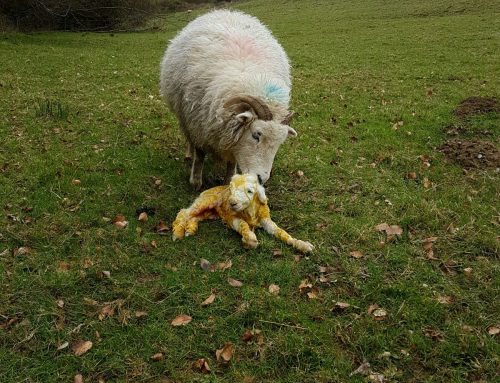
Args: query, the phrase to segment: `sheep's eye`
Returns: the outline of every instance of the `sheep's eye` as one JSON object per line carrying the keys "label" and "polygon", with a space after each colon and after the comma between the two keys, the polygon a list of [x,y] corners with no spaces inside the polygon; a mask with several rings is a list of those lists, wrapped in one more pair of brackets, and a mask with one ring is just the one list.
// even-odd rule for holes
{"label": "sheep's eye", "polygon": [[258,143],[260,141],[260,137],[262,133],[260,132],[254,132],[253,131],[252,136]]}

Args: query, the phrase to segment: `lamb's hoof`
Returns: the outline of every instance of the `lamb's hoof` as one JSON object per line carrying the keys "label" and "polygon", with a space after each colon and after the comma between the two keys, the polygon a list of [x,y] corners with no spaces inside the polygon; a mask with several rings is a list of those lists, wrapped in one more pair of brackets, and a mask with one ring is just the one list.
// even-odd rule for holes
{"label": "lamb's hoof", "polygon": [[244,247],[249,249],[253,249],[257,248],[259,243],[258,243],[257,239],[248,239],[250,240],[243,241],[243,243]]}
{"label": "lamb's hoof", "polygon": [[308,253],[313,251],[314,249],[314,247],[310,242],[298,240],[295,247],[300,251],[304,253]]}

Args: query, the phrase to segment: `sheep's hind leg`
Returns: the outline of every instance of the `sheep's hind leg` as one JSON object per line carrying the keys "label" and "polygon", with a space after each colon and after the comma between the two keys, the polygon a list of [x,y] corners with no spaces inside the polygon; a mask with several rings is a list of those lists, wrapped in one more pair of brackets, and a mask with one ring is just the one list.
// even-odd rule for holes
{"label": "sheep's hind leg", "polygon": [[205,154],[201,149],[195,148],[194,152],[194,156],[192,165],[190,178],[190,182],[196,190],[200,190],[202,183],[202,175],[203,165]]}
{"label": "sheep's hind leg", "polygon": [[187,139],[186,142],[186,148],[184,161],[188,163],[191,163],[193,159],[194,153],[194,147],[192,143]]}
{"label": "sheep's hind leg", "polygon": [[314,246],[309,242],[300,240],[294,238],[290,235],[284,230],[278,227],[275,222],[274,222],[269,218],[265,218],[267,219],[263,219],[261,223],[263,228],[270,234],[278,238],[284,242],[292,246],[298,250],[305,253],[307,252],[311,252],[314,250]]}

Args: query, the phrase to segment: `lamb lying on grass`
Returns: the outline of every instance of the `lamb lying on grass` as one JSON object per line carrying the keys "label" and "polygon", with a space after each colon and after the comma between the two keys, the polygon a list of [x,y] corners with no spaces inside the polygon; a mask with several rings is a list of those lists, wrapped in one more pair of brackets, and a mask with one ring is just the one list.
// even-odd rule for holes
{"label": "lamb lying on grass", "polygon": [[259,183],[256,175],[247,174],[233,176],[229,185],[218,186],[205,191],[196,199],[190,207],[179,212],[173,224],[173,240],[181,239],[185,236],[196,234],[199,222],[208,219],[214,219],[219,217],[229,226],[242,235],[242,241],[245,247],[256,248],[258,243],[254,230],[257,227],[263,227],[266,231],[302,252],[310,252],[315,248],[311,243],[295,239],[284,230],[278,227],[270,218],[270,211],[264,189]]}

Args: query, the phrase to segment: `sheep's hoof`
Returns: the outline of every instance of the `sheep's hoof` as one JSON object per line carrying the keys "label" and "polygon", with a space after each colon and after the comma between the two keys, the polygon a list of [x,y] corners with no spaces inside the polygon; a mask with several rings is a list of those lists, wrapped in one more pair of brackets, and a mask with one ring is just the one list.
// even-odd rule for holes
{"label": "sheep's hoof", "polygon": [[199,191],[201,189],[202,185],[202,180],[201,178],[197,178],[191,177],[190,179],[190,183],[196,191]]}

